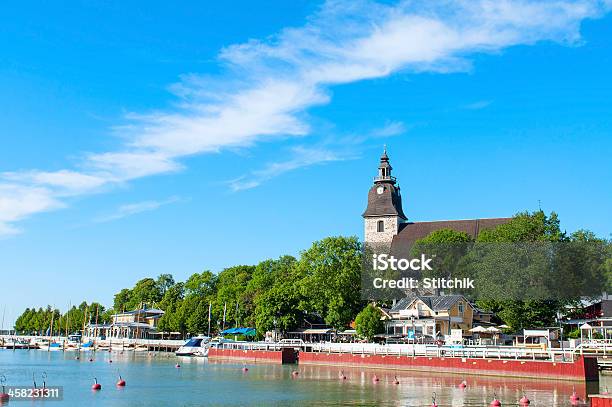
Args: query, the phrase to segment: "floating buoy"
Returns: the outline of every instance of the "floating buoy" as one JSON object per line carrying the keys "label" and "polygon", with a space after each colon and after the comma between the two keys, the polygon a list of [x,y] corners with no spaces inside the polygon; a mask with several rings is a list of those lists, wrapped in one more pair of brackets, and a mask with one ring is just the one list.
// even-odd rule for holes
{"label": "floating buoy", "polygon": [[521,399],[519,400],[519,404],[522,406],[526,406],[530,404],[530,400],[528,399],[526,395],[523,395]]}
{"label": "floating buoy", "polygon": [[119,381],[115,384],[119,387],[125,387],[126,385],[125,379],[124,381],[121,376],[120,374],[119,376]]}
{"label": "floating buoy", "polygon": [[4,375],[0,375],[0,383],[2,386],[2,390],[0,393],[0,403],[7,403],[10,397],[11,396],[7,393],[6,392],[5,386],[6,378]]}
{"label": "floating buoy", "polygon": [[109,360],[109,363],[113,363],[113,361],[111,360]]}
{"label": "floating buoy", "polygon": [[465,380],[461,382],[458,386],[458,388],[463,389],[465,389],[467,386],[467,384]]}
{"label": "floating buoy", "polygon": [[89,358],[89,362],[93,362],[94,361],[93,358]]}
{"label": "floating buoy", "polygon": [[436,402],[436,394],[434,391],[432,394],[432,402],[431,407],[438,407],[438,404]]}
{"label": "floating buoy", "polygon": [[181,365],[177,363],[175,366],[175,368],[181,368]]}
{"label": "floating buoy", "polygon": [[75,360],[80,360],[80,358],[81,357],[77,356],[76,355]]}
{"label": "floating buoy", "polygon": [[299,374],[299,372],[297,371],[292,371],[292,375],[293,377],[297,377]]}
{"label": "floating buoy", "polygon": [[577,394],[575,389],[570,397],[570,401],[572,402],[576,402],[580,401],[580,397]]}
{"label": "floating buoy", "polygon": [[344,373],[345,372],[341,371],[339,373],[339,379],[342,380],[346,380],[347,378],[344,374]]}
{"label": "floating buoy", "polygon": [[400,384],[399,379],[398,381],[397,376],[395,376],[394,379],[393,384],[398,385]]}
{"label": "floating buoy", "polygon": [[244,372],[248,372],[249,369],[245,366],[242,368],[243,373]]}
{"label": "floating buoy", "polygon": [[378,375],[374,375],[374,377],[372,379],[373,382],[376,383],[380,380],[379,379],[377,376]]}
{"label": "floating buoy", "polygon": [[96,378],[94,378],[94,383],[91,388],[92,390],[96,391],[101,390],[102,387],[101,384],[98,383]]}
{"label": "floating buoy", "polygon": [[494,394],[494,399],[491,401],[490,406],[493,407],[498,407],[502,406],[501,402],[497,399],[495,395]]}

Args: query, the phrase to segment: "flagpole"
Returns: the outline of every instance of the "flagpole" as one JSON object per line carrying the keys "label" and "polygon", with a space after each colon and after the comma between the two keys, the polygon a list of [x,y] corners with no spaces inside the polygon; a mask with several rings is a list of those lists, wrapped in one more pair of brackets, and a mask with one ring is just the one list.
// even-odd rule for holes
{"label": "flagpole", "polygon": [[222,331],[226,330],[225,329],[226,315],[227,306],[227,303],[225,301],[224,305],[223,320]]}
{"label": "flagpole", "polygon": [[211,330],[211,310],[212,302],[209,302],[208,317],[208,335],[210,338]]}

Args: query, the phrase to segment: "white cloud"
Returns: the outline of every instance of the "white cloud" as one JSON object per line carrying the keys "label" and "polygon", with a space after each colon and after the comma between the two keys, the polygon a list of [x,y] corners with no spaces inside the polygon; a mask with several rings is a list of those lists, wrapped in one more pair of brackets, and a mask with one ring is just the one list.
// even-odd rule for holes
{"label": "white cloud", "polygon": [[[247,147],[259,142],[286,137],[303,137],[313,132],[307,114],[308,108],[331,102],[330,86],[386,76],[399,72],[454,72],[470,69],[470,56],[482,52],[496,52],[515,45],[528,45],[541,41],[553,41],[563,44],[580,44],[580,23],[587,18],[597,18],[609,10],[611,1],[585,0],[528,1],[492,0],[401,1],[394,4],[382,4],[370,1],[329,0],[301,27],[284,29],[276,36],[226,47],[220,54],[220,60],[228,70],[219,78],[190,75],[170,88],[180,101],[171,108],[142,115],[128,114],[129,125],[114,128],[126,141],[122,150],[86,155],[81,171],[61,170],[56,172],[32,171],[4,174],[1,178],[8,179],[26,189],[43,187],[49,204],[40,206],[39,212],[59,207],[58,199],[68,194],[90,193],[102,186],[182,169],[180,158],[190,155],[215,152],[225,148]],[[255,186],[272,176],[264,170],[254,171],[249,181],[237,181],[237,190]],[[12,223],[38,212],[34,206],[17,216],[0,218],[4,232],[13,230]],[[298,168],[300,163],[285,162],[278,173]],[[4,205],[17,204],[18,200],[5,196]],[[329,158],[311,162],[324,162],[334,160]]]}
{"label": "white cloud", "polygon": [[67,194],[74,193],[81,193],[99,188],[108,182],[107,176],[99,176],[86,174],[69,170],[61,170],[54,172],[49,172],[32,170],[21,172],[6,172],[0,175],[3,179],[24,184],[53,187]]}
{"label": "white cloud", "polygon": [[386,125],[380,128],[374,130],[369,134],[373,137],[384,138],[397,136],[405,133],[407,130],[405,123],[398,121],[394,121],[386,123]]}
{"label": "white cloud", "polygon": [[109,215],[98,217],[94,222],[103,223],[113,221],[137,214],[155,210],[163,206],[180,201],[179,197],[174,196],[162,201],[150,200],[122,205],[113,213]]}
{"label": "white cloud", "polygon": [[483,109],[491,105],[493,101],[487,100],[480,100],[482,101],[478,101],[467,104],[461,107],[464,109],[471,110],[478,110]]}
{"label": "white cloud", "polygon": [[311,148],[301,146],[292,148],[292,157],[288,160],[268,163],[263,168],[255,170],[237,179],[229,181],[228,184],[234,192],[254,188],[271,179],[282,175],[288,172],[318,164],[334,161],[350,159],[349,155],[339,153],[323,148]]}
{"label": "white cloud", "polygon": [[34,186],[26,186],[4,183],[0,183],[0,236],[5,235],[11,235],[20,233],[20,229],[13,224],[34,214],[60,208],[64,205],[54,197],[52,192],[48,189]]}

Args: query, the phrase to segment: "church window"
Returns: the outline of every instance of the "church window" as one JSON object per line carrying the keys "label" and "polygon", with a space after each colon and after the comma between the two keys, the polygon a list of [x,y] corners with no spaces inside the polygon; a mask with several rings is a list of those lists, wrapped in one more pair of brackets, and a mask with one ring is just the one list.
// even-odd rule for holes
{"label": "church window", "polygon": [[384,232],[384,221],[380,220],[379,222],[378,220],[377,227],[377,232]]}

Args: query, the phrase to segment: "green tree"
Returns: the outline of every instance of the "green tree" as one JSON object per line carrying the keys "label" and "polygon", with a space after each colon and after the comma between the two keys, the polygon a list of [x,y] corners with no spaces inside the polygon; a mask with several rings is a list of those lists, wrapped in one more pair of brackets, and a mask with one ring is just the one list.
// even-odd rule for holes
{"label": "green tree", "polygon": [[384,332],[384,325],[381,319],[382,315],[381,311],[377,307],[372,304],[368,304],[357,316],[355,320],[355,326],[358,335],[365,338],[370,341],[378,334]]}
{"label": "green tree", "polygon": [[[124,288],[119,293],[115,294],[114,299],[113,308],[118,312],[122,312],[126,310],[130,310],[129,306],[131,301],[131,297],[132,297],[130,289]],[[84,312],[85,308],[83,306],[80,307]]]}
{"label": "green tree", "polygon": [[298,327],[304,316],[300,308],[301,296],[291,280],[281,280],[275,282],[271,289],[265,292],[256,298],[255,318],[257,331],[261,334],[272,329],[276,328],[282,331],[287,331],[292,330]]}
{"label": "green tree", "polygon": [[476,240],[476,245],[470,254],[470,265],[476,274],[478,299],[477,305],[481,308],[493,311],[506,323],[515,329],[550,325],[554,323],[557,311],[563,308],[564,303],[555,298],[553,294],[548,295],[545,288],[554,283],[554,279],[542,270],[547,270],[549,266],[550,242],[558,243],[568,241],[567,235],[560,228],[560,222],[558,217],[553,211],[548,217],[542,210],[531,213],[527,212],[518,213],[508,222],[491,229],[482,230]]}
{"label": "green tree", "polygon": [[128,309],[137,309],[147,304],[150,308],[154,304],[160,301],[162,297],[158,286],[157,285],[155,280],[151,278],[145,278],[140,280],[139,280],[131,291],[130,296],[130,300],[128,304]]}
{"label": "green tree", "polygon": [[175,280],[171,274],[162,274],[160,275],[159,275],[156,281],[156,285],[160,295],[163,299],[163,297],[167,290],[175,284]]}
{"label": "green tree", "polygon": [[303,298],[301,308],[309,312],[316,312],[323,316],[328,324],[340,329],[346,327],[363,306],[364,302],[361,297],[362,246],[356,237],[330,237],[316,242],[307,250],[302,252],[297,267],[297,272],[302,278],[298,285]]}

